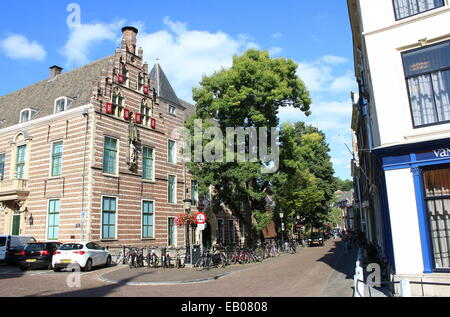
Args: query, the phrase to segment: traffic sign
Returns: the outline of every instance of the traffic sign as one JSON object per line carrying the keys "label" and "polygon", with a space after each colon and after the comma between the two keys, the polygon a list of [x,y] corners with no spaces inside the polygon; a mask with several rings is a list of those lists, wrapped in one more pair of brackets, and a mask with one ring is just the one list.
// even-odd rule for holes
{"label": "traffic sign", "polygon": [[204,224],[206,221],[206,214],[202,212],[199,212],[196,216],[197,225],[198,224]]}

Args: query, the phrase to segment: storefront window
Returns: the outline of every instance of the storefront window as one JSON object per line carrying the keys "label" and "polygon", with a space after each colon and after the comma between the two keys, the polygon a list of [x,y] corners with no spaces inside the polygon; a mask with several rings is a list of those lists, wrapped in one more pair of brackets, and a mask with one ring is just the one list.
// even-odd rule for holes
{"label": "storefront window", "polygon": [[425,189],[425,197],[430,227],[435,269],[450,269],[450,183],[450,167],[437,169],[424,170],[423,174]]}

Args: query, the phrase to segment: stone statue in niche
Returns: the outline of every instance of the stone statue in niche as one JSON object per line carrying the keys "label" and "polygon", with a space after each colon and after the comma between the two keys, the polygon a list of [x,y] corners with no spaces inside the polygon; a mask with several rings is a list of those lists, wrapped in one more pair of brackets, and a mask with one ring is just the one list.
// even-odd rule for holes
{"label": "stone statue in niche", "polygon": [[129,166],[129,170],[135,172],[137,172],[137,157],[138,151],[137,147],[138,143],[138,130],[135,123],[133,113],[130,113],[131,117],[130,122],[128,129],[128,136],[129,150],[127,154],[127,163]]}

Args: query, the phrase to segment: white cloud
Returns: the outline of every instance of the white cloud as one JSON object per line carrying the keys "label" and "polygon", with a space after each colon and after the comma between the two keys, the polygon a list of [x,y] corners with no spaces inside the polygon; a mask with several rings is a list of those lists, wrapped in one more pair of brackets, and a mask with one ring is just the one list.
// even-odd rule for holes
{"label": "white cloud", "polygon": [[348,70],[345,74],[340,76],[336,75],[336,67],[338,64],[342,64],[349,61],[345,58],[331,55],[327,55],[319,58],[312,62],[299,62],[298,73],[299,77],[304,81],[308,88],[313,92],[320,92],[341,93],[345,92],[350,93],[351,89],[356,89],[356,83],[352,72]]}
{"label": "white cloud", "polygon": [[125,19],[111,24],[100,23],[92,24],[82,24],[76,27],[70,28],[69,39],[61,50],[61,52],[67,59],[68,66],[79,66],[88,63],[90,60],[89,54],[92,48],[105,40],[117,42],[118,41],[117,30],[125,24]]}
{"label": "white cloud", "polygon": [[322,61],[328,64],[334,65],[338,64],[347,63],[348,61],[348,59],[344,57],[337,56],[331,55],[326,55],[321,58]]}
{"label": "white cloud", "polygon": [[45,60],[47,54],[43,46],[36,42],[28,40],[25,36],[18,34],[11,34],[6,38],[0,41],[0,47],[4,54],[10,58],[15,59],[29,59],[41,61]]}
{"label": "white cloud", "polygon": [[271,37],[277,40],[283,37],[283,34],[280,32],[276,32],[272,34]]}
{"label": "white cloud", "polygon": [[280,54],[284,50],[280,47],[271,47],[269,50],[270,57],[271,56],[276,56]]}
{"label": "white cloud", "polygon": [[164,23],[167,28],[153,33],[146,33],[143,30],[138,37],[138,46],[142,47],[144,51],[145,59],[150,65],[150,69],[157,58],[179,97],[188,101],[192,101],[192,87],[197,86],[203,75],[208,75],[223,68],[231,67],[232,61],[232,56],[252,47],[259,48],[258,44],[251,41],[249,36],[245,35],[240,35],[233,37],[226,33],[220,31],[214,32],[194,30],[189,30],[186,23],[173,21],[169,18],[165,18]]}

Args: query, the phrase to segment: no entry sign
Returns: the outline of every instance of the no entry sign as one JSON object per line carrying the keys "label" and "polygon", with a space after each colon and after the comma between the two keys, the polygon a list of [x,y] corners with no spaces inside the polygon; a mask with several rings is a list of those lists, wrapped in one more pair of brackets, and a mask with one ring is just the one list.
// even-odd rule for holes
{"label": "no entry sign", "polygon": [[198,224],[204,224],[206,221],[206,214],[202,212],[199,212],[196,216],[197,225]]}

